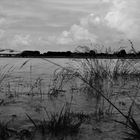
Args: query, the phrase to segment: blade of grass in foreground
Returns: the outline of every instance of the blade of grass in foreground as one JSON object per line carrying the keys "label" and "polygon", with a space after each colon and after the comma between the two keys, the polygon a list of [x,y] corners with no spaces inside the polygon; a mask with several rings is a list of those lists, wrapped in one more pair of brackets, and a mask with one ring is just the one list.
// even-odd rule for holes
{"label": "blade of grass in foreground", "polygon": [[34,120],[27,114],[26,115],[33,124],[35,127],[36,129],[37,127],[37,126]]}

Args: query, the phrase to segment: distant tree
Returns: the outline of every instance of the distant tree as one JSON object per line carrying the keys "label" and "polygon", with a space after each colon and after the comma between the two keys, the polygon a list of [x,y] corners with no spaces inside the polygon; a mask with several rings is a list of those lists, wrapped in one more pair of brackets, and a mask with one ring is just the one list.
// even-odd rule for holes
{"label": "distant tree", "polygon": [[91,51],[89,52],[91,55],[95,55],[97,53],[93,50],[89,50]]}
{"label": "distant tree", "polygon": [[45,56],[51,56],[53,52],[49,51],[42,54]]}
{"label": "distant tree", "polygon": [[22,52],[21,51],[20,56],[24,57],[35,56],[33,57],[37,56],[40,56],[40,52],[38,51],[33,51],[27,50]]}
{"label": "distant tree", "polygon": [[127,53],[126,52],[124,49],[120,50],[117,54],[116,52],[117,56],[122,56],[120,57],[126,56]]}
{"label": "distant tree", "polygon": [[66,54],[66,56],[70,56],[72,54],[71,51],[67,51]]}

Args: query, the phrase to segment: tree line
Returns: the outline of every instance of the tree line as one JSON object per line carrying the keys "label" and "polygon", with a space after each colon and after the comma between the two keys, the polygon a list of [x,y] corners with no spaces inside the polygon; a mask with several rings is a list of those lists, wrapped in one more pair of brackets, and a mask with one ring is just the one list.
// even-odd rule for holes
{"label": "tree line", "polygon": [[67,51],[63,52],[62,50],[62,52],[54,51],[50,51],[42,53],[39,51],[35,51],[27,50],[20,52],[22,53],[14,54],[6,54],[10,56],[21,57],[78,57],[76,58],[81,57],[79,58],[86,57],[140,57],[140,52],[134,53],[126,53],[125,49],[122,49],[122,50],[114,52],[115,53],[109,53],[107,52],[103,53],[99,53],[93,50],[91,50],[88,52],[75,52]]}

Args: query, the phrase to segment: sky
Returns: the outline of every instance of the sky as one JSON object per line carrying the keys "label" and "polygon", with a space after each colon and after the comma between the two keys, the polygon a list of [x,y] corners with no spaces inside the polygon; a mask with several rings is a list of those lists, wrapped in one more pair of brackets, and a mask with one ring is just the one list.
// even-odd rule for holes
{"label": "sky", "polygon": [[101,46],[110,47],[113,49],[117,49],[121,47],[125,47],[129,45],[129,40],[133,41],[134,47],[139,51],[140,39],[140,0],[0,0],[0,49],[12,49],[21,51],[24,50],[38,50],[42,52],[51,51],[66,51],[68,50],[73,51],[78,45],[85,46],[89,46],[91,49],[97,47]]}

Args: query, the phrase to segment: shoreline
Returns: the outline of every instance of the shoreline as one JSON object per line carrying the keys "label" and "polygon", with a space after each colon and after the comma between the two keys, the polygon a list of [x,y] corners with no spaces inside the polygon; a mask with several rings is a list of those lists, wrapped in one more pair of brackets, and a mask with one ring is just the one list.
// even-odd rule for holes
{"label": "shoreline", "polygon": [[107,57],[103,56],[28,56],[24,57],[20,56],[9,56],[5,55],[7,56],[0,56],[0,58],[54,58],[55,60],[55,58],[70,59],[140,59],[140,56],[124,56],[126,57],[120,56],[105,56]]}

